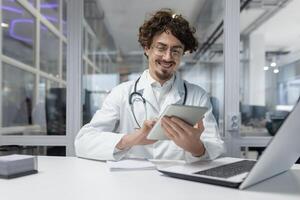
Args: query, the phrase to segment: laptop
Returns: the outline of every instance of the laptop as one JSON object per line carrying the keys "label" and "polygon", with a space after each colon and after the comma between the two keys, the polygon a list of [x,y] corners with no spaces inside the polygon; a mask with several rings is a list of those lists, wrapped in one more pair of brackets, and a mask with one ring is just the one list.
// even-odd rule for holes
{"label": "laptop", "polygon": [[190,164],[176,165],[163,168],[158,168],[158,171],[168,176],[194,181],[218,185],[235,188],[243,189],[284,172],[290,169],[299,157],[300,155],[300,125],[299,121],[300,115],[300,102],[294,108],[271,141],[258,160],[252,160],[227,157],[221,158],[211,161],[201,161]]}

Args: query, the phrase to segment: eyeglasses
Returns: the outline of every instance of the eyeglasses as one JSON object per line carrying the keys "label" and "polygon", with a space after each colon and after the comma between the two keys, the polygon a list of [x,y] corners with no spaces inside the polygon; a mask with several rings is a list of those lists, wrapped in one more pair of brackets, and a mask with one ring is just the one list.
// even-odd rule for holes
{"label": "eyeglasses", "polygon": [[[168,54],[168,48],[169,50],[168,46],[159,44],[155,45],[153,45],[152,48],[153,48],[153,52],[158,56],[162,56],[166,55],[167,52]],[[183,53],[183,49],[180,47],[173,47],[169,49],[171,50],[170,51],[172,58],[176,59],[180,59],[182,57]]]}

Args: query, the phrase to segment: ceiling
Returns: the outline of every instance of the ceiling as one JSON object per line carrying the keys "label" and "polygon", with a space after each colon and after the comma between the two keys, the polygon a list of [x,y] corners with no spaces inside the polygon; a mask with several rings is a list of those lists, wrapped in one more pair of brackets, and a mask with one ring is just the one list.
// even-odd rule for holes
{"label": "ceiling", "polygon": [[[111,58],[112,57],[116,56],[122,65],[134,65],[135,62],[138,69],[144,60],[143,51],[138,42],[138,30],[145,20],[150,18],[151,14],[162,8],[170,8],[184,17],[197,29],[196,36],[200,44],[201,45],[220,22],[223,16],[223,0],[187,0],[183,1],[173,0],[163,0],[165,1],[153,0],[97,0],[97,5],[104,14],[104,24],[111,36],[115,45],[114,47],[115,51],[110,51]],[[183,63],[187,63],[191,60],[193,60],[193,54],[188,54],[183,58]]]}
{"label": "ceiling", "polygon": [[[143,52],[137,41],[138,29],[147,18],[155,11],[161,8],[171,8],[182,15],[191,22],[193,26],[197,29],[197,36],[201,46],[216,28],[223,19],[224,13],[223,0],[163,0],[95,0],[99,9],[103,12],[103,22],[108,33],[114,45],[114,51],[110,52],[122,58],[130,60],[130,62],[134,62],[135,58],[139,58],[135,61],[140,64],[143,58]],[[269,51],[279,50],[298,51],[300,48],[300,26],[298,25],[300,20],[300,0],[252,0],[247,8],[241,12],[241,22],[240,24],[241,34],[261,33],[265,34],[266,50]],[[215,42],[222,44],[222,37]],[[192,55],[186,58],[192,59]]]}
{"label": "ceiling", "polygon": [[260,34],[264,35],[266,47],[265,47],[267,51],[287,51],[294,52],[300,50],[300,28],[299,24],[300,20],[300,14],[299,10],[300,6],[300,0],[276,0],[270,1],[270,0],[258,6],[252,6],[252,8],[244,10],[241,14],[241,21],[240,26],[241,34],[247,35],[252,34]]}
{"label": "ceiling", "polygon": [[171,8],[178,12],[183,14],[188,20],[195,21],[195,16],[197,16],[199,9],[205,0],[186,0],[184,1],[172,0],[165,1],[159,0],[99,0],[98,1],[104,11],[105,15],[104,21],[116,44],[116,48],[123,54],[133,53],[137,52],[141,52],[143,50],[139,47],[137,35],[139,27],[143,24],[144,20],[150,16],[153,12],[161,8]]}
{"label": "ceiling", "polygon": [[295,52],[300,50],[300,11],[299,13],[300,5],[300,0],[294,0],[289,2],[286,6],[277,12],[273,17],[268,20],[253,33],[257,33],[264,34],[267,49],[275,51],[278,50]]}

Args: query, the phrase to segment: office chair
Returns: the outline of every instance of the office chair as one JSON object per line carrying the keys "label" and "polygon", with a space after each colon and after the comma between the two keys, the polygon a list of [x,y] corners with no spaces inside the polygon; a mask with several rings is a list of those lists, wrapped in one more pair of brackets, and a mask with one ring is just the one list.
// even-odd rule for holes
{"label": "office chair", "polygon": [[219,109],[220,111],[219,106],[219,101],[216,97],[212,97],[211,95],[210,100],[210,101],[212,105],[212,113],[215,118],[218,125],[219,125]]}

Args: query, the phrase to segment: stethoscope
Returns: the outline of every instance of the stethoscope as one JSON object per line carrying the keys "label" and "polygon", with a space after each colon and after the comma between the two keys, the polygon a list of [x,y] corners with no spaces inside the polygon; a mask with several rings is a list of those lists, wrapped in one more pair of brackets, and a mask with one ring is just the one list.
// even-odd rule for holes
{"label": "stethoscope", "polygon": [[[144,106],[145,114],[147,120],[147,115],[146,100],[142,95],[141,93],[137,92],[137,85],[141,77],[140,77],[135,81],[134,90],[129,96],[129,104],[131,108],[131,111],[133,115],[135,121],[139,128],[141,128],[141,127],[137,120],[134,110],[134,102],[137,101],[142,101],[142,102]],[[185,105],[187,96],[187,88],[185,82],[184,83],[184,99],[182,105]],[[138,96],[140,98],[135,98],[133,101],[133,98],[134,96]]]}

